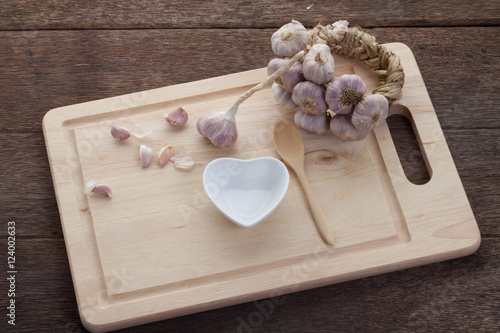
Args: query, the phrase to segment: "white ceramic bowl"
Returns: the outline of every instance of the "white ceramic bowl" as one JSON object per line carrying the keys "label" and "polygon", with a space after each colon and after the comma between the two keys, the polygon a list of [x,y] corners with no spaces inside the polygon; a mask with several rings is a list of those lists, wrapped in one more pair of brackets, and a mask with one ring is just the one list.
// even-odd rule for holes
{"label": "white ceramic bowl", "polygon": [[242,160],[231,158],[223,158],[215,159],[206,166],[203,175],[203,182],[205,190],[208,196],[218,209],[230,220],[243,227],[250,227],[255,225],[272,213],[282,200],[289,186],[289,176],[288,171],[284,164],[277,159],[269,157],[263,157],[249,160]]}

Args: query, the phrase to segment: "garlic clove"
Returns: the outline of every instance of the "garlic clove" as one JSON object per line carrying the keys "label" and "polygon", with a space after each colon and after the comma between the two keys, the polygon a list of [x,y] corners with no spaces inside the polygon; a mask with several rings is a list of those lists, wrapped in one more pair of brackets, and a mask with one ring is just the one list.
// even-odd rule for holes
{"label": "garlic clove", "polygon": [[363,131],[369,131],[383,123],[386,119],[388,115],[388,110],[389,104],[386,98],[379,94],[373,94],[365,97],[355,106],[353,111],[352,118],[352,123],[358,130]]}
{"label": "garlic clove", "polygon": [[117,125],[116,123],[112,122],[110,130],[110,132],[113,137],[114,138],[120,141],[123,141],[129,138],[130,137],[130,133],[124,128]]}
{"label": "garlic clove", "polygon": [[174,164],[174,168],[178,170],[181,170],[186,171],[192,169],[194,165],[194,162],[192,158],[189,154],[188,150],[181,146],[173,148],[173,155],[171,158]]}
{"label": "garlic clove", "polygon": [[[302,70],[302,65],[300,62],[296,62],[286,71],[279,77],[274,81],[288,91],[292,92],[296,84],[300,82],[305,81]],[[277,70],[284,64],[288,62],[288,59],[280,59],[276,58],[271,60],[268,64],[267,71],[268,75],[273,74]]]}
{"label": "garlic clove", "polygon": [[142,168],[146,168],[151,164],[152,160],[152,149],[148,147],[145,145],[140,145],[139,149],[139,153],[141,162],[141,166]]}
{"label": "garlic clove", "polygon": [[320,134],[324,133],[328,130],[329,126],[327,115],[326,113],[318,115],[314,115],[308,114],[299,109],[294,116],[294,121],[297,126],[309,131],[314,132]]}
{"label": "garlic clove", "polygon": [[158,157],[158,163],[160,167],[164,167],[168,162],[171,158],[173,154],[173,151],[172,151],[174,147],[170,145],[163,145],[159,152],[157,153]]}
{"label": "garlic clove", "polygon": [[292,111],[294,111],[299,107],[293,102],[292,97],[292,93],[286,90],[282,87],[276,83],[272,83],[272,89],[274,96],[275,100],[286,109]]}
{"label": "garlic clove", "polygon": [[326,112],[327,108],[327,105],[325,101],[325,92],[323,88],[309,81],[304,81],[306,82],[301,82],[296,85],[293,91],[292,98],[293,102],[299,106],[301,110],[308,114],[315,115],[319,115]]}
{"label": "garlic clove", "polygon": [[234,116],[229,112],[215,112],[204,115],[197,120],[197,128],[198,132],[210,141],[215,146],[224,148],[231,147],[237,141],[238,135]]}
{"label": "garlic clove", "polygon": [[152,132],[153,131],[148,131],[143,128],[142,126],[135,122],[132,122],[132,135],[137,138],[143,138],[151,134]]}
{"label": "garlic clove", "polygon": [[325,99],[328,105],[329,109],[338,114],[348,114],[352,112],[355,104],[360,102],[366,92],[366,86],[362,80],[358,75],[345,74],[335,79],[327,87],[325,95]]}
{"label": "garlic clove", "polygon": [[329,125],[331,130],[333,134],[347,141],[358,141],[364,139],[368,135],[368,131],[361,131],[354,127],[351,120],[352,116],[351,115],[337,114],[330,121]]}
{"label": "garlic clove", "polygon": [[335,62],[330,50],[329,46],[325,44],[314,44],[310,50],[304,58],[303,65],[303,74],[306,79],[315,83],[319,85],[328,83],[332,81],[334,77],[335,67]]}
{"label": "garlic clove", "polygon": [[275,54],[279,56],[286,57],[291,57],[302,50],[304,50],[309,41],[309,35],[305,27],[299,22],[293,19],[290,23],[284,25],[272,35],[271,39],[271,43],[272,49]]}
{"label": "garlic clove", "polygon": [[93,194],[96,194],[104,196],[111,198],[112,196],[111,188],[108,185],[104,184],[100,184],[93,180],[89,180],[85,185],[84,189],[84,193],[89,196]]}
{"label": "garlic clove", "polygon": [[186,111],[181,107],[178,108],[164,115],[166,121],[173,125],[173,126],[180,127],[184,126],[187,123],[188,119],[188,115]]}

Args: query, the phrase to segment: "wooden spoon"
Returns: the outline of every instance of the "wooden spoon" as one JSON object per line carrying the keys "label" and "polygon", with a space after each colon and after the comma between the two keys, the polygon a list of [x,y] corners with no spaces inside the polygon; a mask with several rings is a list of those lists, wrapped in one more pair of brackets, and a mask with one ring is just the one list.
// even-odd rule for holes
{"label": "wooden spoon", "polygon": [[318,229],[325,242],[331,245],[335,244],[334,243],[333,229],[323,212],[311,188],[304,171],[304,147],[302,137],[295,127],[291,123],[284,121],[278,121],[275,126],[273,132],[274,145],[278,153],[284,161],[296,174],[303,188],[309,203],[309,206],[313,215]]}

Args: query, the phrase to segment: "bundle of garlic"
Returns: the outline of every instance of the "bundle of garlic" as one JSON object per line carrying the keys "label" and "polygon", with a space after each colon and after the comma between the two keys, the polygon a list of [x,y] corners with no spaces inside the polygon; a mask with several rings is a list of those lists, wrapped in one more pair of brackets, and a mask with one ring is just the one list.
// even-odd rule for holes
{"label": "bundle of garlic", "polygon": [[[377,43],[374,37],[356,28],[348,28],[348,21],[339,21],[327,26],[319,25],[309,31],[298,21],[292,20],[273,34],[271,40],[272,51],[280,58],[271,59],[268,65],[268,79],[243,94],[230,109],[224,112],[211,113],[201,117],[197,123],[198,132],[208,139],[213,145],[225,148],[234,145],[238,137],[235,119],[238,106],[255,92],[274,82],[272,88],[276,101],[287,109],[295,111],[295,124],[311,132],[324,133],[330,128],[334,134],[346,140],[361,140],[374,128],[384,122],[387,116],[389,103],[401,98],[404,81],[404,73],[399,58],[386,47]],[[357,75],[345,75],[335,78],[335,62],[331,52],[362,62],[375,72],[380,80],[380,86],[367,96],[366,87]]]}
{"label": "bundle of garlic", "polygon": [[[404,73],[398,57],[385,47],[377,44],[374,37],[356,28],[348,28],[348,21],[339,21],[329,26],[317,26],[308,32],[299,21],[292,20],[291,23],[286,24],[273,34],[271,41],[273,53],[282,58],[272,59],[268,65],[268,74],[272,74],[278,64],[285,61],[287,57],[303,50],[309,51],[305,57],[285,72],[273,85],[273,91],[276,101],[287,109],[296,111],[294,119],[297,126],[312,132],[323,133],[330,128],[333,133],[345,140],[354,141],[364,139],[370,131],[384,122],[387,117],[389,103],[401,97],[401,92],[404,81]],[[358,75],[345,75],[335,78],[335,63],[332,52],[363,62],[380,77],[381,86],[366,96],[366,86]]]}

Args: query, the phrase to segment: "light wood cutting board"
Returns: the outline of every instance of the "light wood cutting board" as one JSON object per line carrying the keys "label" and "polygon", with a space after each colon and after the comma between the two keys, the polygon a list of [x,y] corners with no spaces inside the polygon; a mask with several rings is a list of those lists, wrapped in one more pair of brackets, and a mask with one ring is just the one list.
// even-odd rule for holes
{"label": "light wood cutting board", "polygon": [[[467,255],[475,251],[480,243],[479,231],[411,49],[402,44],[386,44],[400,56],[406,75],[403,97],[391,111],[403,113],[412,122],[432,179],[425,185],[414,185],[406,179],[387,126],[380,126],[362,142],[343,142],[332,135],[320,136],[302,131],[305,145],[305,168],[312,187],[335,232],[336,243],[333,248],[326,246],[316,228],[301,188],[292,172],[288,192],[279,207],[262,223],[250,229],[240,228],[228,220],[215,208],[204,193],[202,179],[203,168],[213,159],[223,157],[246,159],[265,156],[277,156],[272,144],[272,128],[278,119],[293,120],[293,113],[287,113],[275,102],[269,86],[241,105],[237,118],[239,141],[229,150],[213,147],[196,132],[196,121],[204,113],[226,110],[241,93],[265,79],[267,70],[260,69],[55,109],[48,112],[43,121],[45,138],[78,305],[83,324],[91,331],[101,332],[211,309]],[[147,169],[140,168],[138,143],[143,143],[158,151],[162,144],[184,145],[197,163],[192,171],[184,172],[173,169],[171,163],[161,170],[155,162]],[[149,137],[118,143],[110,136],[109,129],[112,120],[125,127],[134,121],[154,132]],[[185,128],[174,128],[164,121],[162,114],[180,106],[184,107],[191,117]],[[108,184],[113,190],[113,199],[83,195],[84,182],[94,180]],[[375,88],[379,80],[364,66],[336,56],[336,65],[350,64],[370,88]]]}

